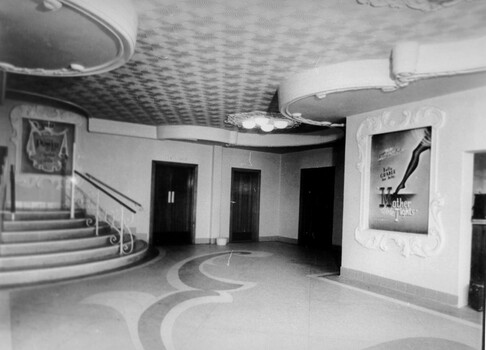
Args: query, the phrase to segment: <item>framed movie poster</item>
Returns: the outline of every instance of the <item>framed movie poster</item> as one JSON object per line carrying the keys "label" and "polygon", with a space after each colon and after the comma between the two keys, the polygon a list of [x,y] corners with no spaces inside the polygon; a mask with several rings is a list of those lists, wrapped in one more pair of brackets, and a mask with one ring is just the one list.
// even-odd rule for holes
{"label": "framed movie poster", "polygon": [[30,118],[22,118],[21,125],[21,157],[20,172],[24,174],[66,175],[72,174],[73,169],[73,147],[75,131],[75,125],[73,124],[55,121]]}
{"label": "framed movie poster", "polygon": [[432,127],[424,127],[373,135],[371,136],[369,213],[368,224],[370,229],[424,234],[428,234],[431,156],[432,134]]}
{"label": "framed movie poster", "polygon": [[444,229],[441,218],[441,211],[444,204],[444,199],[438,190],[437,173],[438,155],[437,151],[440,140],[440,130],[445,121],[445,112],[433,106],[424,106],[411,110],[398,110],[386,111],[366,118],[359,124],[356,134],[358,149],[358,161],[356,165],[361,177],[359,200],[359,223],[355,230],[354,239],[365,248],[387,252],[397,252],[396,247],[405,258],[411,255],[428,257],[437,253],[443,245]]}

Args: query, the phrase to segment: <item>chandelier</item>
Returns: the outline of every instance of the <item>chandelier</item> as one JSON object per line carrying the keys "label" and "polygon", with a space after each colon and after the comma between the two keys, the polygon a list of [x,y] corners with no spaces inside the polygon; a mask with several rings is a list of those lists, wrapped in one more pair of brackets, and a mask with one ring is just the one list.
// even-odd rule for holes
{"label": "chandelier", "polygon": [[253,112],[231,114],[227,116],[226,123],[245,129],[260,129],[265,132],[270,132],[276,130],[280,130],[294,128],[300,125],[300,122],[291,119],[279,113],[258,111],[251,111]]}

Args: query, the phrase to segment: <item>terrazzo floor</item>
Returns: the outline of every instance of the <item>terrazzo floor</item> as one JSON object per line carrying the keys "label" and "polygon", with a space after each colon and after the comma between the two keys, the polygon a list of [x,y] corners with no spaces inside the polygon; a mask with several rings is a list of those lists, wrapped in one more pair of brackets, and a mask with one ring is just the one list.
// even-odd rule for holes
{"label": "terrazzo floor", "polygon": [[481,314],[471,310],[465,310],[469,317],[463,318],[390,298],[341,283],[329,277],[338,271],[334,255],[284,243],[267,242],[247,244],[181,246],[161,248],[159,256],[153,261],[126,271],[73,281],[1,292],[0,297],[1,322],[0,327],[0,350],[131,350],[260,349],[270,350],[301,349],[378,350],[421,349],[460,350],[481,349]]}

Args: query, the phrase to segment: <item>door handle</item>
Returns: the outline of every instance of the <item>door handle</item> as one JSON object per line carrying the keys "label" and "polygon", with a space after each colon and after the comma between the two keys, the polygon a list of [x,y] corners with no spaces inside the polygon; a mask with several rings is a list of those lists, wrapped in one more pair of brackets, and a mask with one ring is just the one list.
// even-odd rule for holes
{"label": "door handle", "polygon": [[167,203],[174,203],[175,199],[175,191],[168,191],[168,198]]}

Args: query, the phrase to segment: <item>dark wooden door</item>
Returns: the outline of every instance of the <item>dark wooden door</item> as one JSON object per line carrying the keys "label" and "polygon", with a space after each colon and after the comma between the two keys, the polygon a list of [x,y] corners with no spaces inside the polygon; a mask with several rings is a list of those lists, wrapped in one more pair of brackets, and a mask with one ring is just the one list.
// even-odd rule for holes
{"label": "dark wooden door", "polygon": [[155,245],[178,244],[191,244],[194,240],[193,236],[195,203],[194,199],[195,195],[195,178],[196,166],[154,162],[153,169],[153,198],[152,231],[153,242]]}
{"label": "dark wooden door", "polygon": [[334,167],[326,167],[324,168],[301,169],[301,176],[300,212],[299,229],[299,244],[309,246],[323,248],[332,247],[333,216],[335,171]]}
{"label": "dark wooden door", "polygon": [[473,224],[471,252],[471,258],[470,279],[468,301],[469,306],[478,311],[483,311],[484,307],[484,287],[486,279],[486,225]]}
{"label": "dark wooden door", "polygon": [[230,225],[230,242],[253,241],[258,240],[259,231],[259,213],[260,191],[260,171],[241,169],[232,169],[231,200]]}

